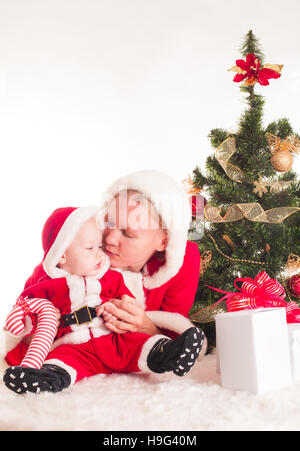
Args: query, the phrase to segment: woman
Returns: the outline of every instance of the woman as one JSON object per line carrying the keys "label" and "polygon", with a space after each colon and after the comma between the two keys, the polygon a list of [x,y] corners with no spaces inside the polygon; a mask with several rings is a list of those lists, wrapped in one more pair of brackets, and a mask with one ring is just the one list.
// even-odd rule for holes
{"label": "woman", "polygon": [[[113,316],[105,315],[106,325],[110,330],[119,333],[126,331],[141,331],[155,335],[161,328],[169,330],[168,336],[175,336],[174,332],[181,333],[191,325],[187,317],[194,300],[199,278],[200,255],[197,244],[186,240],[191,218],[190,207],[188,201],[176,182],[167,175],[157,171],[139,171],[120,178],[112,184],[104,195],[105,213],[104,249],[110,258],[112,268],[117,268],[122,272],[126,285],[136,297],[137,301],[129,303],[124,300],[113,299],[107,309]],[[152,221],[150,225],[148,219],[144,217],[138,201],[146,198],[154,208],[150,217]]]}

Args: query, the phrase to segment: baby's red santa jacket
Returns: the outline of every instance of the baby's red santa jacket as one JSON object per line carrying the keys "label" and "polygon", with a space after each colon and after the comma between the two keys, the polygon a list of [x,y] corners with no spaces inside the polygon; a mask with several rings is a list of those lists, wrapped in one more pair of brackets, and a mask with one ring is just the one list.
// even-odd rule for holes
{"label": "baby's red santa jacket", "polygon": [[[121,299],[124,294],[132,297],[131,293],[127,288],[124,283],[122,275],[114,271],[108,269],[101,279],[90,277],[82,277],[74,275],[53,279],[49,278],[26,289],[21,294],[22,298],[38,298],[49,299],[60,312],[62,316],[69,314],[87,305],[90,307],[95,307],[113,298]],[[103,319],[96,317],[89,323],[69,325],[65,327],[62,320],[52,348],[53,349],[61,344],[70,343],[77,344],[87,342],[90,338],[90,330],[95,338],[111,332],[104,326]],[[19,337],[15,337],[8,333],[6,335],[6,349],[7,353],[5,357],[6,362],[10,365],[19,365],[27,352],[28,346],[25,340]],[[30,314],[33,322],[36,318]]]}

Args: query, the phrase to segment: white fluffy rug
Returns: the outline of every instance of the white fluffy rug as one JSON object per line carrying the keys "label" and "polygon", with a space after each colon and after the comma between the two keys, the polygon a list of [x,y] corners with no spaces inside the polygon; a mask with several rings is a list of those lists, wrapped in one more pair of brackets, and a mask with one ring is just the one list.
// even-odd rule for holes
{"label": "white fluffy rug", "polygon": [[208,355],[197,363],[186,377],[180,378],[172,374],[144,376],[135,374],[127,375],[100,375],[87,379],[58,394],[45,393],[38,395],[31,394],[20,396],[9,391],[3,384],[1,374],[0,391],[0,430],[32,431],[49,430],[83,431],[87,430],[106,431],[199,431],[226,430],[300,430],[300,382],[288,389],[261,395],[255,395],[244,392],[235,392],[223,389],[220,385],[220,377],[216,370],[216,360],[214,355]]}

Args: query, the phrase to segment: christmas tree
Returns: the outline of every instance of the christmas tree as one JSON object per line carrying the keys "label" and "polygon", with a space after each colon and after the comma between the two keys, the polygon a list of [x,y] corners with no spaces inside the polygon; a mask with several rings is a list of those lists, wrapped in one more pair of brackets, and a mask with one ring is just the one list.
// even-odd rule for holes
{"label": "christmas tree", "polygon": [[[236,291],[233,284],[236,277],[254,277],[261,271],[266,271],[269,276],[278,280],[285,288],[287,301],[295,301],[300,298],[299,279],[295,278],[300,272],[300,184],[296,173],[292,170],[293,156],[299,152],[300,146],[299,136],[295,134],[287,118],[282,118],[264,127],[263,122],[264,97],[254,91],[258,84],[265,86],[281,75],[282,65],[263,63],[264,58],[257,39],[250,30],[247,34],[241,49],[242,56],[230,70],[236,72],[233,82],[240,83],[241,94],[246,97],[247,108],[241,115],[236,133],[230,133],[221,128],[212,129],[209,135],[212,147],[216,149],[213,155],[207,158],[205,174],[198,166],[193,172],[193,189],[202,193],[208,199],[205,208],[205,224],[203,237],[198,241],[199,249],[202,256],[199,284],[191,316],[194,321],[202,324],[208,322],[214,327],[213,321],[215,312],[209,308],[201,311],[206,306],[217,302],[222,295],[207,286],[213,287],[231,292]],[[291,284],[291,278],[287,277],[286,269],[292,270],[296,275]],[[226,304],[221,307],[226,309]]]}

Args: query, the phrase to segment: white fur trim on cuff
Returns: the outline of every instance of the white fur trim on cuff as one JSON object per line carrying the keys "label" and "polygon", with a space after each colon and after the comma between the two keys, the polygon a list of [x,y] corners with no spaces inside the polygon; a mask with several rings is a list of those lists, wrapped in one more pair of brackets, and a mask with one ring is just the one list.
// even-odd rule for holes
{"label": "white fur trim on cuff", "polygon": [[143,346],[142,349],[138,362],[138,366],[142,373],[153,373],[153,371],[148,367],[147,360],[148,355],[150,351],[157,342],[158,341],[163,338],[168,338],[169,340],[169,337],[162,335],[157,334],[148,339]]}
{"label": "white fur trim on cuff", "polygon": [[147,315],[157,327],[169,330],[180,334],[191,327],[194,327],[194,325],[189,319],[185,317],[181,314],[177,313],[162,311],[146,311]]}
{"label": "white fur trim on cuff", "polygon": [[69,385],[74,385],[75,382],[77,377],[77,372],[75,369],[58,359],[50,359],[43,362],[46,364],[50,364],[60,366],[58,367],[62,368],[70,375],[71,379],[71,384]]}

